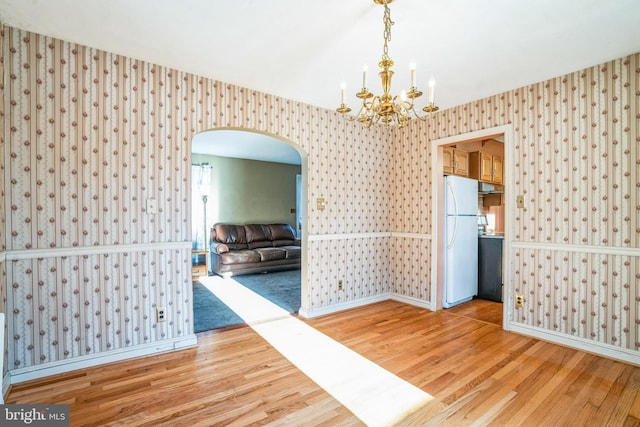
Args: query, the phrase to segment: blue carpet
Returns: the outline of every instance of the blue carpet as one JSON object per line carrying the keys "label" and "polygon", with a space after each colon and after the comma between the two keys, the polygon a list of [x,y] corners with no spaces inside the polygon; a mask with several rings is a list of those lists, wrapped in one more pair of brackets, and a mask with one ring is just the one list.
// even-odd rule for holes
{"label": "blue carpet", "polygon": [[290,270],[288,271],[263,273],[235,276],[232,279],[291,313],[297,313],[301,305],[301,285],[300,270]]}
{"label": "blue carpet", "polygon": [[[301,287],[300,270],[291,270],[289,271],[263,273],[235,276],[232,279],[291,313],[297,313],[301,304]],[[242,319],[238,316],[203,285],[198,282],[193,282],[194,320],[194,332],[200,332],[244,323]]]}
{"label": "blue carpet", "polygon": [[201,283],[196,281],[193,285],[194,332],[200,332],[244,323],[242,319],[238,316]]}

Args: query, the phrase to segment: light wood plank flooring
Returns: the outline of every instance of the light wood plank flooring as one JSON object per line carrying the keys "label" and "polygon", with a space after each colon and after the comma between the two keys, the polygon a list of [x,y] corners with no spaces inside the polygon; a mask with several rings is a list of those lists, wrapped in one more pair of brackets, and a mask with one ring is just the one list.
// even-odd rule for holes
{"label": "light wood plank flooring", "polygon": [[[400,425],[444,425],[605,426],[640,425],[640,368],[594,355],[506,332],[491,322],[472,319],[450,310],[433,312],[393,301],[384,302],[306,321],[310,325],[433,396],[433,400],[406,418]],[[13,386],[6,403],[70,403],[72,425],[133,425],[156,426],[271,425],[346,426],[363,424],[353,414],[299,371],[251,329],[247,327],[199,336],[198,348],[110,364]]]}
{"label": "light wood plank flooring", "polygon": [[447,309],[446,312],[466,317],[501,326],[502,326],[503,314],[503,303],[479,299],[474,299],[470,301]]}

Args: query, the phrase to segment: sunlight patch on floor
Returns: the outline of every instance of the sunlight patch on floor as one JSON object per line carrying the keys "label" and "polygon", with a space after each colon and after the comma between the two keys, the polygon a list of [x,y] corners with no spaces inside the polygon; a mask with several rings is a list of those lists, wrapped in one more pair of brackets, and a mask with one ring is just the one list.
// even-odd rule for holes
{"label": "sunlight patch on floor", "polygon": [[345,406],[364,423],[371,426],[395,425],[407,416],[433,399],[430,395],[379,366],[292,316],[286,311],[231,279],[212,276],[201,278],[200,282],[228,306],[252,328],[293,364],[326,391]]}

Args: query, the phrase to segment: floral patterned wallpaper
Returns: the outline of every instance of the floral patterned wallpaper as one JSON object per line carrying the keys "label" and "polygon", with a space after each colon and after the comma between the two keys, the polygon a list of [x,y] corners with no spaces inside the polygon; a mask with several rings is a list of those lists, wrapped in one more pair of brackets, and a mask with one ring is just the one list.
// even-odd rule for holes
{"label": "floral patterned wallpaper", "polygon": [[514,117],[516,137],[515,154],[516,190],[527,198],[529,206],[516,214],[515,237],[517,241],[555,244],[561,246],[556,249],[529,247],[516,249],[515,287],[528,298],[524,310],[515,310],[514,319],[525,324],[630,350],[640,349],[640,132],[640,53],[522,89],[513,93]]}
{"label": "floral patterned wallpaper", "polygon": [[[430,302],[431,252],[430,140],[510,123],[515,131],[514,191],[530,200],[525,210],[517,211],[514,278],[517,290],[526,295],[526,306],[512,313],[517,322],[634,351],[638,348],[639,215],[638,132],[640,61],[639,54],[437,113],[428,122],[417,122],[399,132],[381,128],[364,130],[331,111],[163,67],[5,26],[2,34],[4,139],[6,211],[3,215],[7,258],[2,286],[7,296],[9,369],[25,369],[85,355],[93,355],[193,334],[190,268],[189,184],[190,142],[195,133],[217,127],[246,128],[266,132],[296,145],[307,163],[308,264],[303,307],[311,311],[388,292]],[[167,306],[169,322],[156,323],[154,307]],[[158,200],[158,214],[145,211],[149,197]],[[321,197],[326,199],[326,210],[318,211],[314,202]],[[345,291],[337,291],[337,280],[344,280]]]}
{"label": "floral patterned wallpaper", "polygon": [[[513,181],[505,184],[516,194],[525,195],[526,208],[515,210],[515,227],[512,246],[515,254],[514,277],[515,291],[525,295],[525,306],[511,312],[515,323],[637,352],[640,343],[640,53],[440,112],[426,122],[415,122],[406,129],[399,131],[394,142],[393,207],[392,226],[394,230],[418,234],[429,233],[431,212],[430,185],[431,181],[429,141],[511,123],[514,130],[514,154]],[[394,292],[417,297],[430,294],[430,274],[421,263],[411,263],[406,251],[410,243],[406,243],[394,252]],[[423,256],[431,249],[416,242],[411,245],[413,260]]]}
{"label": "floral patterned wallpaper", "polygon": [[[192,315],[190,261],[190,142],[195,133],[217,127],[248,128],[273,134],[297,146],[308,163],[308,235],[352,234],[346,239],[309,240],[308,285],[303,300],[309,310],[390,291],[389,258],[389,237],[375,234],[389,231],[390,133],[385,129],[364,130],[343,120],[337,113],[179,71],[9,27],[3,27],[4,98],[7,181],[4,186],[7,196],[6,228],[7,242],[6,278],[10,369],[14,370],[192,335]],[[168,322],[156,323],[155,307],[167,307]],[[325,211],[315,210],[315,199],[323,196],[328,204]],[[157,214],[145,211],[149,198],[157,199]],[[346,290],[337,292],[337,280],[342,279]]]}

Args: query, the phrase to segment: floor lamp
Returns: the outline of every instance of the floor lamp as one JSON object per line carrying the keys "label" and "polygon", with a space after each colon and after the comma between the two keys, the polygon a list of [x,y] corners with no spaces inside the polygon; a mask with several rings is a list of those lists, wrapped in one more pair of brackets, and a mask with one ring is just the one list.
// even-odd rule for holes
{"label": "floor lamp", "polygon": [[206,206],[208,198],[208,196],[204,194],[202,195],[203,207],[203,226],[204,230],[203,237],[203,246],[204,246],[203,250],[207,251],[207,229],[206,222],[207,218],[206,211]]}
{"label": "floor lamp", "polygon": [[210,191],[211,171],[211,165],[208,163],[204,163],[200,165],[200,175],[198,185],[203,204],[203,250],[207,251],[207,213],[206,206],[208,199],[208,195]]}

